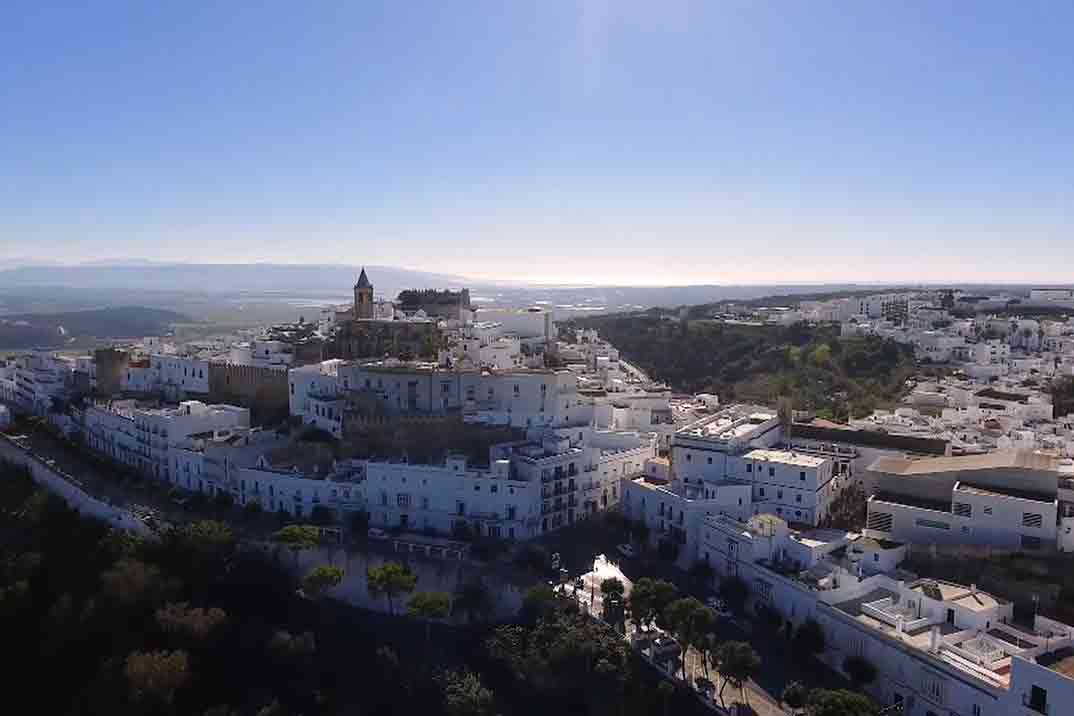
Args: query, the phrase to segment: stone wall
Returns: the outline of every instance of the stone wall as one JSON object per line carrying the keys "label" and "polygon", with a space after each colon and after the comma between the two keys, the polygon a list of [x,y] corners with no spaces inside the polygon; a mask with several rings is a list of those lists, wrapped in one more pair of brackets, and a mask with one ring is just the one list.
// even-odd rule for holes
{"label": "stone wall", "polygon": [[274,368],[226,363],[209,363],[209,402],[239,405],[250,409],[253,421],[259,423],[271,423],[286,419],[289,407],[287,371]]}

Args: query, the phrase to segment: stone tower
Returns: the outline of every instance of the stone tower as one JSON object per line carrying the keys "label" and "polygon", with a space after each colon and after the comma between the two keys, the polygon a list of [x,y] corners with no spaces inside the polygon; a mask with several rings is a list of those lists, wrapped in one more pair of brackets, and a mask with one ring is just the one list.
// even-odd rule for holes
{"label": "stone tower", "polygon": [[374,318],[373,294],[373,286],[370,282],[363,267],[357,282],[354,287],[354,313],[356,319],[370,319]]}

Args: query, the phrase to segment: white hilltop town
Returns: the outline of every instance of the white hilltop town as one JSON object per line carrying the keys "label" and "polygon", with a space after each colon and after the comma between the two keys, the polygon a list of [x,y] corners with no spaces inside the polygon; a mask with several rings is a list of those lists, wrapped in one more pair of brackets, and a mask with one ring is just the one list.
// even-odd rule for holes
{"label": "white hilltop town", "polygon": [[[364,269],[355,282],[353,305],[327,307],[316,319],[188,341],[157,337],[100,348],[85,356],[32,350],[0,362],[0,428],[16,433],[21,420],[35,419],[91,452],[184,495],[199,494],[300,519],[348,523],[355,513],[367,514],[369,528],[414,539],[534,541],[611,510],[647,527],[648,540],[684,570],[705,562],[719,579],[740,578],[749,586],[751,612],[772,616],[788,630],[814,619],[826,634],[825,661],[838,671],[848,655],[869,659],[879,675],[867,689],[879,703],[918,716],[1057,716],[1074,711],[1074,628],[1038,613],[1017,613],[1013,602],[970,585],[917,576],[905,563],[915,550],[987,555],[1074,553],[1074,414],[1057,414],[1049,386],[1074,376],[1074,294],[1068,289],[1035,289],[1023,298],[919,290],[756,308],[731,320],[779,324],[836,323],[843,337],[876,336],[911,345],[918,363],[945,369],[911,382],[901,405],[841,424],[769,405],[723,404],[715,394],[681,395],[630,362],[594,330],[561,330],[550,307],[486,308],[472,306],[468,291],[415,289],[385,301]],[[856,498],[862,504],[860,524],[843,524],[842,506]]]}

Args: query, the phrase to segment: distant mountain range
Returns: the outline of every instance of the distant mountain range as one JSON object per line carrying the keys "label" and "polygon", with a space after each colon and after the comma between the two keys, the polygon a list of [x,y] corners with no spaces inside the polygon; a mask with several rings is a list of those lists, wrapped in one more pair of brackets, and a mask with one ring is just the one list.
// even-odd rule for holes
{"label": "distant mountain range", "polygon": [[15,314],[0,316],[0,349],[18,349],[34,347],[47,348],[62,347],[78,339],[138,338],[150,335],[159,335],[170,330],[172,324],[191,321],[189,317],[169,310],[128,306],[48,314]]}
{"label": "distant mountain range", "polygon": [[[278,291],[287,292],[331,291],[345,294],[350,291],[362,267],[343,265],[223,264],[188,264],[160,263],[144,260],[125,260],[121,262],[74,265],[25,265],[0,270],[0,286],[7,288],[56,286],[85,289],[140,289],[162,291],[219,292],[225,293]],[[468,281],[461,277],[392,267],[368,266],[367,271],[373,281],[394,294],[405,288],[418,288],[426,286],[464,286]]]}
{"label": "distant mountain range", "polygon": [[[81,265],[46,265],[0,266],[0,314],[34,313],[133,305],[172,309],[187,313],[197,321],[253,323],[311,317],[320,306],[350,302],[352,288],[362,267],[357,265],[241,264],[176,264],[136,258],[107,260]],[[673,308],[729,301],[753,301],[770,298],[773,303],[793,303],[796,297],[886,290],[896,286],[876,284],[807,284],[648,286],[552,286],[526,283],[508,275],[501,281],[476,280],[457,275],[386,266],[365,266],[378,298],[394,299],[401,290],[413,288],[469,288],[475,306],[549,306],[559,318],[603,312],[637,311],[655,307]],[[961,287],[981,291],[1027,288],[996,286]]]}

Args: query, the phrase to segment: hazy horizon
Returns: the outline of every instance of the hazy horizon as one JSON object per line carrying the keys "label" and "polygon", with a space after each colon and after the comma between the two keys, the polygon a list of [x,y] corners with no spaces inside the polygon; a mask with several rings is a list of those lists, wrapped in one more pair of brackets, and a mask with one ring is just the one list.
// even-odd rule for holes
{"label": "hazy horizon", "polygon": [[963,6],[910,2],[889,6],[831,2],[653,4],[588,0],[539,4],[441,3],[284,4],[44,6],[19,2],[5,9],[0,94],[0,268],[14,260],[90,262],[106,257],[144,257],[164,262],[386,265],[495,281],[605,286],[758,285],[797,283],[1057,283],[1068,281],[1074,260],[1073,53],[1074,4],[980,2]]}

